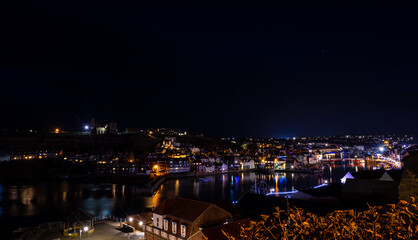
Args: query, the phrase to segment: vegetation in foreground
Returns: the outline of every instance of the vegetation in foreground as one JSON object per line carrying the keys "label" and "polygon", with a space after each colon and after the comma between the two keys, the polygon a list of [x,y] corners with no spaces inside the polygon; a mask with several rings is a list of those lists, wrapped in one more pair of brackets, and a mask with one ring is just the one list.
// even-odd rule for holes
{"label": "vegetation in foreground", "polygon": [[241,239],[278,239],[282,240],[293,239],[377,239],[418,239],[418,206],[416,205],[415,198],[411,197],[409,201],[400,200],[398,204],[389,204],[386,206],[369,206],[368,210],[359,212],[352,210],[347,210],[335,211],[326,215],[325,217],[306,212],[300,208],[292,208],[288,213],[276,207],[276,212],[270,215],[261,215],[261,219],[257,221],[251,221],[249,225],[241,226],[240,236],[236,237],[224,232],[225,236],[230,240]]}

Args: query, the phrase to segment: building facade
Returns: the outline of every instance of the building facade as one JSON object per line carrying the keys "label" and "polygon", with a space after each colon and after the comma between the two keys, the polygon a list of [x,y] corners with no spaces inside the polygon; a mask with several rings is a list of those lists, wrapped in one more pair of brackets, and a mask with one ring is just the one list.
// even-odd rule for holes
{"label": "building facade", "polygon": [[189,239],[202,228],[206,226],[211,226],[225,223],[231,221],[232,217],[231,213],[213,204],[191,199],[181,198],[175,198],[173,199],[169,199],[164,201],[154,209],[153,213],[152,224],[145,225],[145,239],[165,239],[174,240]]}

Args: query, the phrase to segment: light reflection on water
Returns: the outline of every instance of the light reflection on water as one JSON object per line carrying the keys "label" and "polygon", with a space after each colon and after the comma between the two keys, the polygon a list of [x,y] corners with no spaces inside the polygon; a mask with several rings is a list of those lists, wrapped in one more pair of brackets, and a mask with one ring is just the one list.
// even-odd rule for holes
{"label": "light reflection on water", "polygon": [[164,183],[152,197],[142,197],[134,194],[138,187],[134,186],[111,184],[94,184],[70,183],[66,181],[37,183],[30,185],[0,185],[0,223],[17,224],[13,227],[22,227],[22,218],[31,225],[41,222],[54,221],[60,220],[78,208],[82,208],[95,215],[99,218],[109,215],[125,216],[132,213],[139,212],[144,209],[156,206],[165,199],[180,196],[184,197],[193,195],[200,199],[208,201],[214,201],[226,199],[233,201],[240,199],[254,184],[255,179],[264,181],[276,191],[286,191],[316,186],[327,181],[331,183],[339,181],[347,171],[360,171],[366,169],[365,165],[348,164],[331,166],[325,170],[323,176],[294,173],[281,173],[261,174],[253,172],[247,172],[234,175],[219,175],[207,177],[211,181],[201,181],[197,178],[183,178],[170,180]]}

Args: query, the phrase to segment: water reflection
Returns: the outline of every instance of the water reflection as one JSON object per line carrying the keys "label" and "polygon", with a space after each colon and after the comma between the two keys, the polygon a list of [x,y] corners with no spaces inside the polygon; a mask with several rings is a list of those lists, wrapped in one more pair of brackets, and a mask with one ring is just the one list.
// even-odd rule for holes
{"label": "water reflection", "polygon": [[359,171],[370,168],[364,164],[350,164],[346,165],[334,164],[327,168],[322,176],[296,173],[278,173],[263,174],[252,172],[248,172],[231,175],[222,175],[210,176],[208,181],[201,181],[197,178],[185,178],[169,180],[163,184],[153,196],[149,197],[140,196],[137,186],[110,184],[94,184],[70,183],[66,181],[50,183],[46,182],[34,184],[13,186],[9,185],[0,185],[0,222],[15,221],[17,226],[21,226],[20,218],[31,216],[31,221],[45,221],[57,221],[65,217],[78,208],[83,208],[100,218],[109,215],[117,215],[122,216],[130,213],[139,212],[143,209],[157,206],[162,200],[178,196],[183,197],[193,195],[202,200],[213,201],[228,199],[235,201],[239,199],[254,186],[254,181],[264,181],[277,192],[301,189],[318,185],[327,181],[331,183],[339,181],[347,171]]}
{"label": "water reflection", "polygon": [[179,180],[177,179],[175,183],[175,191],[174,195],[177,196],[178,196],[179,192]]}
{"label": "water reflection", "polygon": [[112,215],[112,209],[114,208],[115,200],[113,199],[109,199],[104,197],[104,198],[97,199],[93,198],[89,198],[84,201],[83,202],[83,206],[82,208],[98,217],[99,219],[102,218]]}
{"label": "water reflection", "polygon": [[31,205],[31,202],[34,197],[34,193],[35,191],[33,186],[29,187],[27,187],[20,189],[20,193],[21,203],[24,205]]}

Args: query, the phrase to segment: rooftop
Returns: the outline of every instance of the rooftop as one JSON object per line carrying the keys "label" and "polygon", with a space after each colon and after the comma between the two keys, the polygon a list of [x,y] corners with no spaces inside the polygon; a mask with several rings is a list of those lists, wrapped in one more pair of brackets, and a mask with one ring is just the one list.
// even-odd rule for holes
{"label": "rooftop", "polygon": [[185,198],[181,198],[177,197],[179,198],[167,199],[165,200],[154,209],[154,213],[162,215],[169,215],[174,216],[178,218],[193,222],[196,219],[208,208],[212,205],[212,204],[196,200]]}

